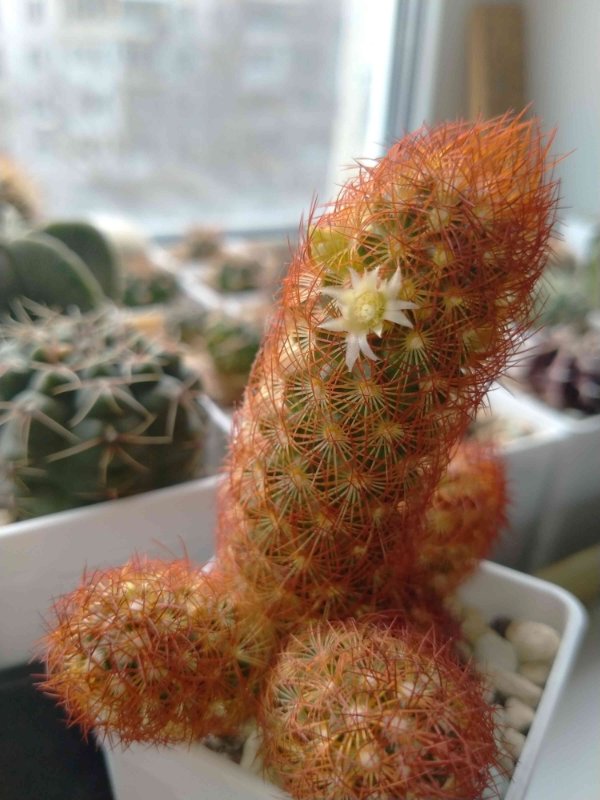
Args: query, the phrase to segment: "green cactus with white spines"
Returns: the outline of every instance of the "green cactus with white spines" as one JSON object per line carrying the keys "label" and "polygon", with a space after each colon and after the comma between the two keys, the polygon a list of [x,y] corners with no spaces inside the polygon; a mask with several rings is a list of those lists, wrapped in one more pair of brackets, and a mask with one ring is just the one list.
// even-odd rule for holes
{"label": "green cactus with white spines", "polygon": [[201,403],[201,386],[196,375],[186,370],[177,354],[166,352],[139,336],[108,312],[65,317],[35,308],[43,317],[37,320],[10,321],[0,329],[0,465],[12,485],[16,518],[20,519],[120,497],[176,483],[197,476],[202,461],[208,414]]}

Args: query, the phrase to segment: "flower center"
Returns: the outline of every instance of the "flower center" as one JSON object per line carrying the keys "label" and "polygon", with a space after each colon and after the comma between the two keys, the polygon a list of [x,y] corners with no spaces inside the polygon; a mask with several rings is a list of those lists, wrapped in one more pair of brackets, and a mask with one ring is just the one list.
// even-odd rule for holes
{"label": "flower center", "polygon": [[358,295],[353,301],[350,310],[350,316],[360,327],[366,330],[372,328],[382,321],[385,308],[385,299],[382,292],[370,290]]}

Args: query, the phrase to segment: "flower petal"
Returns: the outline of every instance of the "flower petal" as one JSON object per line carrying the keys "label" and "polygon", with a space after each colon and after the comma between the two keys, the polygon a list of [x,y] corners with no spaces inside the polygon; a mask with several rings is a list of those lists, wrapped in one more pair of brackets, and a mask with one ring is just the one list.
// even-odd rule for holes
{"label": "flower petal", "polygon": [[414,303],[410,301],[396,300],[392,300],[394,301],[389,301],[386,307],[387,309],[395,311],[397,310],[414,309],[418,308],[418,304]]}
{"label": "flower petal", "polygon": [[357,273],[351,266],[348,269],[350,275],[352,288],[354,290],[360,288],[361,283],[364,279],[364,276]]}
{"label": "flower petal", "polygon": [[331,297],[337,300],[342,298],[349,290],[345,287],[331,287],[327,286],[320,289],[320,293]]}
{"label": "flower petal", "polygon": [[346,364],[349,371],[351,371],[358,357],[360,350],[359,337],[355,334],[349,333],[346,340],[347,349],[346,350]]}
{"label": "flower petal", "polygon": [[389,280],[387,286],[389,295],[393,296],[397,296],[398,292],[399,292],[402,285],[402,280],[401,271],[399,266]]}
{"label": "flower petal", "polygon": [[358,344],[361,352],[365,355],[372,360],[379,360],[377,356],[373,351],[370,346],[368,342],[366,333],[363,333],[358,336]]}
{"label": "flower petal", "polygon": [[386,310],[384,314],[383,319],[389,321],[411,328],[413,328],[413,324],[403,311],[391,309],[392,310]]}
{"label": "flower petal", "polygon": [[317,327],[331,331],[338,332],[342,332],[347,330],[347,322],[342,315],[341,317],[331,318],[326,320]]}

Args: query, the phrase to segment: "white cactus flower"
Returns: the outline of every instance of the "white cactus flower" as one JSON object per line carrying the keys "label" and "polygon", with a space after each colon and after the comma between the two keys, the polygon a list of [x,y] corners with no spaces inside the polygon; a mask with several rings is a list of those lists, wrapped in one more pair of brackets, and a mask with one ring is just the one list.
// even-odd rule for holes
{"label": "white cactus flower", "polygon": [[418,308],[415,303],[398,299],[398,294],[402,285],[401,270],[397,269],[389,280],[380,280],[379,268],[359,274],[354,269],[349,268],[351,287],[328,287],[321,289],[321,293],[333,298],[341,312],[340,316],[325,320],[319,327],[330,331],[346,333],[346,365],[351,371],[360,353],[373,360],[378,360],[368,342],[368,334],[372,332],[378,336],[382,335],[385,321],[413,328],[412,322],[403,311]]}

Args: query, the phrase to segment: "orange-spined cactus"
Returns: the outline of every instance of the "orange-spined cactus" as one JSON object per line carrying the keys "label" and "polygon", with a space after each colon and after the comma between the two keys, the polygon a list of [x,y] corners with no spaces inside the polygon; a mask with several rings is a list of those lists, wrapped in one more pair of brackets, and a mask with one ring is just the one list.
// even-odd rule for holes
{"label": "orange-spined cactus", "polygon": [[425,637],[421,631],[351,621],[315,624],[291,639],[280,655],[272,671],[260,706],[259,721],[263,739],[263,759],[268,770],[298,800],[370,800],[374,798],[450,799],[475,800],[491,782],[491,770],[497,758],[492,715],[477,678],[458,664],[449,643],[437,643],[434,628]]}
{"label": "orange-spined cactus", "polygon": [[61,598],[55,606],[55,625],[44,641],[48,675],[41,687],[62,702],[71,721],[79,724],[86,735],[91,729],[112,741],[164,743],[187,742],[209,734],[224,735],[237,733],[241,725],[254,713],[259,688],[272,655],[275,642],[272,625],[247,593],[242,598],[220,572],[205,572],[183,560],[169,563],[136,559],[123,566],[93,573],[72,593]]}
{"label": "orange-spined cactus", "polygon": [[423,585],[428,585],[442,595],[454,590],[490,551],[506,523],[507,494],[504,462],[490,447],[473,442],[464,441],[457,449],[424,514],[422,531],[417,533],[416,580]]}
{"label": "orange-spined cactus", "polygon": [[319,218],[312,220],[290,267],[269,332],[253,368],[243,404],[235,416],[231,449],[220,506],[219,557],[262,590],[266,603],[287,599],[308,613],[343,613],[348,599],[372,593],[393,560],[397,578],[412,573],[415,565],[415,538],[411,535],[478,403],[519,342],[530,311],[532,289],[543,269],[558,196],[546,140],[535,122],[505,117],[494,121],[426,128],[401,140],[374,167],[364,167]]}

